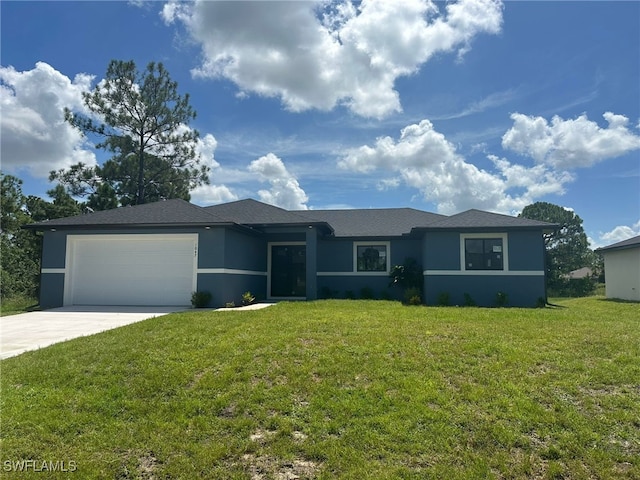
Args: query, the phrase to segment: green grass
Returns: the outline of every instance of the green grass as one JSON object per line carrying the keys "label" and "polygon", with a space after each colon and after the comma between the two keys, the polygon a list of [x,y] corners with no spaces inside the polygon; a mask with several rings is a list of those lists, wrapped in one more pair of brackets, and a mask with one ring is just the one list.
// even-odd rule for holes
{"label": "green grass", "polygon": [[[240,312],[188,312],[166,316],[32,352],[2,362],[1,470],[9,460],[74,461],[76,478],[182,478],[259,479],[263,478],[428,479],[540,478],[601,479],[640,478],[640,305],[593,298],[554,301],[559,307],[540,309],[508,309],[409,307],[394,302],[333,300],[304,303],[282,303],[263,310]],[[43,478],[42,473],[28,472],[18,478]],[[69,473],[56,473],[46,478],[67,478]]]}
{"label": "green grass", "polygon": [[32,311],[39,308],[37,299],[30,297],[13,297],[11,298],[2,298],[0,306],[0,316],[12,315]]}

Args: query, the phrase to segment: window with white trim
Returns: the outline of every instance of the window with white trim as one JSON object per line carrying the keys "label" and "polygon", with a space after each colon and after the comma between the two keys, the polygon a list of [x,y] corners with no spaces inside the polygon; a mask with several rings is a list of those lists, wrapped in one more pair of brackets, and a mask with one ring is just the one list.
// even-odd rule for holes
{"label": "window with white trim", "polygon": [[496,233],[494,234],[461,234],[461,258],[463,271],[508,271],[507,235],[503,233]]}
{"label": "window with white trim", "polygon": [[362,273],[389,273],[389,254],[390,246],[389,242],[354,242],[354,271]]}

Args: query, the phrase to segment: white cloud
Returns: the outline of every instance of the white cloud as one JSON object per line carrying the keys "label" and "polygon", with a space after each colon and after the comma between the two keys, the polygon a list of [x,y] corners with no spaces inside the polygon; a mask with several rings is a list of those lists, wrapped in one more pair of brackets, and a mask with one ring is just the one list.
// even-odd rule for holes
{"label": "white cloud", "polygon": [[297,180],[286,168],[282,160],[272,153],[270,153],[252,162],[249,166],[249,171],[259,175],[261,181],[268,181],[271,186],[271,190],[261,190],[258,192],[261,201],[283,208],[293,210],[305,210],[309,208],[305,203],[309,200],[306,194],[299,184]]}
{"label": "white cloud", "polygon": [[195,203],[195,204],[207,206],[222,203],[238,200],[238,197],[231,189],[224,185],[203,185],[191,191],[191,202]]}
{"label": "white cloud", "polygon": [[215,160],[214,154],[218,144],[216,138],[211,134],[206,134],[205,136],[197,140],[196,149],[196,153],[200,155],[201,163],[213,169],[217,168],[221,165]]}
{"label": "white cloud", "polygon": [[12,67],[0,67],[0,104],[2,112],[0,119],[1,153],[3,169],[14,173],[25,171],[36,177],[47,177],[50,170],[65,168],[80,161],[91,166],[96,163],[95,155],[85,147],[85,142],[81,134],[64,121],[63,111],[65,107],[83,112],[82,92],[89,90],[93,77],[85,74],[79,74],[72,80],[44,62],[38,62],[33,70],[18,72]]}
{"label": "white cloud", "polygon": [[431,0],[405,0],[398,2],[383,0],[365,0],[356,7],[350,2],[223,2],[198,1],[189,4],[172,1],[164,5],[162,16],[167,24],[181,22],[195,41],[201,45],[204,58],[202,65],[193,71],[195,75],[214,78],[223,77],[233,81],[244,95],[251,92],[268,97],[279,97],[287,109],[297,112],[313,108],[329,110],[342,103],[357,115],[380,118],[401,110],[399,95],[394,86],[396,79],[414,73],[437,52],[457,52],[459,57],[469,50],[473,38],[482,33],[500,33],[502,21],[502,3],[497,0],[464,0],[446,6],[442,13]]}
{"label": "white cloud", "polygon": [[508,160],[489,155],[496,171],[491,173],[465,161],[443,134],[436,131],[427,119],[418,124],[410,125],[403,129],[397,141],[390,137],[379,137],[373,147],[367,145],[345,151],[337,166],[343,169],[371,174],[376,171],[392,172],[395,176],[388,180],[383,179],[379,181],[380,188],[398,186],[400,181],[419,190],[426,200],[435,202],[440,213],[449,214],[473,208],[509,213],[520,210],[541,196],[553,193],[560,194],[564,192],[563,185],[573,179],[567,172],[550,171],[546,166],[538,165],[531,167],[511,164]]}
{"label": "white cloud", "polygon": [[625,225],[617,226],[610,231],[609,232],[601,233],[598,241],[592,241],[592,248],[597,248],[610,245],[640,235],[640,219],[636,223],[630,226]]}
{"label": "white cloud", "polygon": [[518,113],[511,114],[514,126],[505,133],[502,139],[503,148],[532,157],[536,162],[550,165],[556,168],[566,169],[591,166],[601,161],[623,155],[640,148],[640,137],[628,129],[628,117],[607,112],[603,116],[609,125],[604,129],[583,114],[575,119],[565,120],[555,115],[549,124],[545,118],[528,116]]}

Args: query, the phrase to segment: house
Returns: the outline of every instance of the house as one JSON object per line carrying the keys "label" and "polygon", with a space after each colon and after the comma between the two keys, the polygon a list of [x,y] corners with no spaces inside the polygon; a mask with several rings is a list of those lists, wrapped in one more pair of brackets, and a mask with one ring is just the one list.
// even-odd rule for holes
{"label": "house", "polygon": [[570,280],[578,280],[593,277],[593,270],[589,267],[583,267],[578,269],[570,271],[565,277]]}
{"label": "house", "polygon": [[364,288],[380,297],[403,298],[399,287],[389,287],[391,267],[411,258],[423,267],[423,300],[434,305],[442,294],[448,294],[451,304],[461,304],[470,297],[479,305],[493,305],[499,291],[507,295],[509,305],[533,306],[546,297],[543,232],[554,228],[553,224],[475,210],[446,216],[409,208],[290,211],[249,199],[207,207],[198,206],[176,199],[130,207],[125,207],[32,224],[26,227],[43,232],[40,304],[44,308],[72,305],[190,305],[192,291],[209,291],[212,295],[211,306],[220,306],[232,301],[238,302],[246,290],[265,300],[292,299],[314,299],[330,296],[346,297],[352,292],[357,297]]}
{"label": "house", "polygon": [[640,301],[640,235],[605,247],[597,249],[596,252],[600,252],[604,256],[605,283],[606,297],[627,300]]}

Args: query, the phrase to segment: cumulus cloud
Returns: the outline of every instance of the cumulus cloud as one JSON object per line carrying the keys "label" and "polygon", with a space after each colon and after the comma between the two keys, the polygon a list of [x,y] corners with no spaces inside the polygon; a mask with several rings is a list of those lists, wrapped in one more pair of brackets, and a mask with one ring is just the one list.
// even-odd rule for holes
{"label": "cumulus cloud", "polygon": [[87,147],[81,134],[64,121],[63,111],[65,107],[78,111],[83,111],[82,92],[89,90],[93,77],[85,74],[79,74],[72,80],[44,62],[38,62],[32,70],[20,72],[11,67],[0,67],[0,102],[2,113],[0,118],[1,150],[3,169],[14,173],[25,171],[36,177],[47,177],[50,170],[65,168],[80,161],[91,166],[96,163],[95,155]]}
{"label": "cumulus cloud", "polygon": [[550,165],[556,168],[570,169],[580,167],[589,167],[599,162],[626,154],[640,148],[640,137],[628,128],[629,121],[627,117],[606,111],[603,116],[608,124],[604,129],[595,122],[589,120],[585,114],[573,119],[565,120],[555,115],[549,123],[544,117],[536,117],[515,113],[511,115],[514,125],[504,135],[502,139],[503,148],[532,157],[536,162]]}
{"label": "cumulus cloud", "polygon": [[249,166],[249,171],[258,175],[261,181],[265,181],[269,182],[271,186],[270,190],[260,190],[258,193],[261,201],[283,208],[293,210],[305,210],[309,208],[305,203],[309,200],[306,194],[299,184],[297,180],[286,168],[282,160],[272,153],[270,153],[252,162]]}
{"label": "cumulus cloud", "polygon": [[541,196],[553,193],[560,194],[564,192],[564,184],[572,180],[570,173],[552,171],[542,164],[531,167],[513,164],[503,158],[489,156],[496,170],[491,173],[468,162],[457,152],[455,147],[443,134],[436,131],[430,121],[424,120],[417,124],[410,125],[403,129],[398,140],[387,136],[378,138],[373,146],[368,145],[346,150],[338,163],[340,168],[369,174],[375,171],[390,172],[395,176],[389,180],[379,182],[380,187],[398,186],[400,181],[419,190],[426,200],[435,202],[440,213],[449,214],[472,208],[508,213],[520,210]]}
{"label": "cumulus cloud", "polygon": [[617,226],[613,229],[600,235],[600,240],[596,242],[598,247],[611,245],[612,244],[640,235],[640,219],[636,223],[630,226],[625,225]]}
{"label": "cumulus cloud", "polygon": [[241,96],[250,93],[279,98],[287,109],[296,112],[314,108],[328,111],[338,105],[344,105],[359,116],[380,118],[401,110],[399,94],[393,87],[397,78],[414,73],[436,53],[456,52],[459,57],[469,50],[473,38],[482,33],[495,34],[500,32],[502,23],[502,3],[497,0],[461,0],[440,10],[432,0],[405,0],[398,2],[383,0],[365,0],[356,6],[349,2],[220,2],[198,1],[192,4],[171,1],[163,6],[162,17],[167,24],[179,22],[185,25],[192,38],[202,46],[204,62],[193,72],[196,76],[229,79],[239,87]]}
{"label": "cumulus cloud", "polygon": [[205,206],[228,202],[238,200],[238,196],[228,187],[224,185],[202,185],[191,191],[191,201],[196,204]]}

